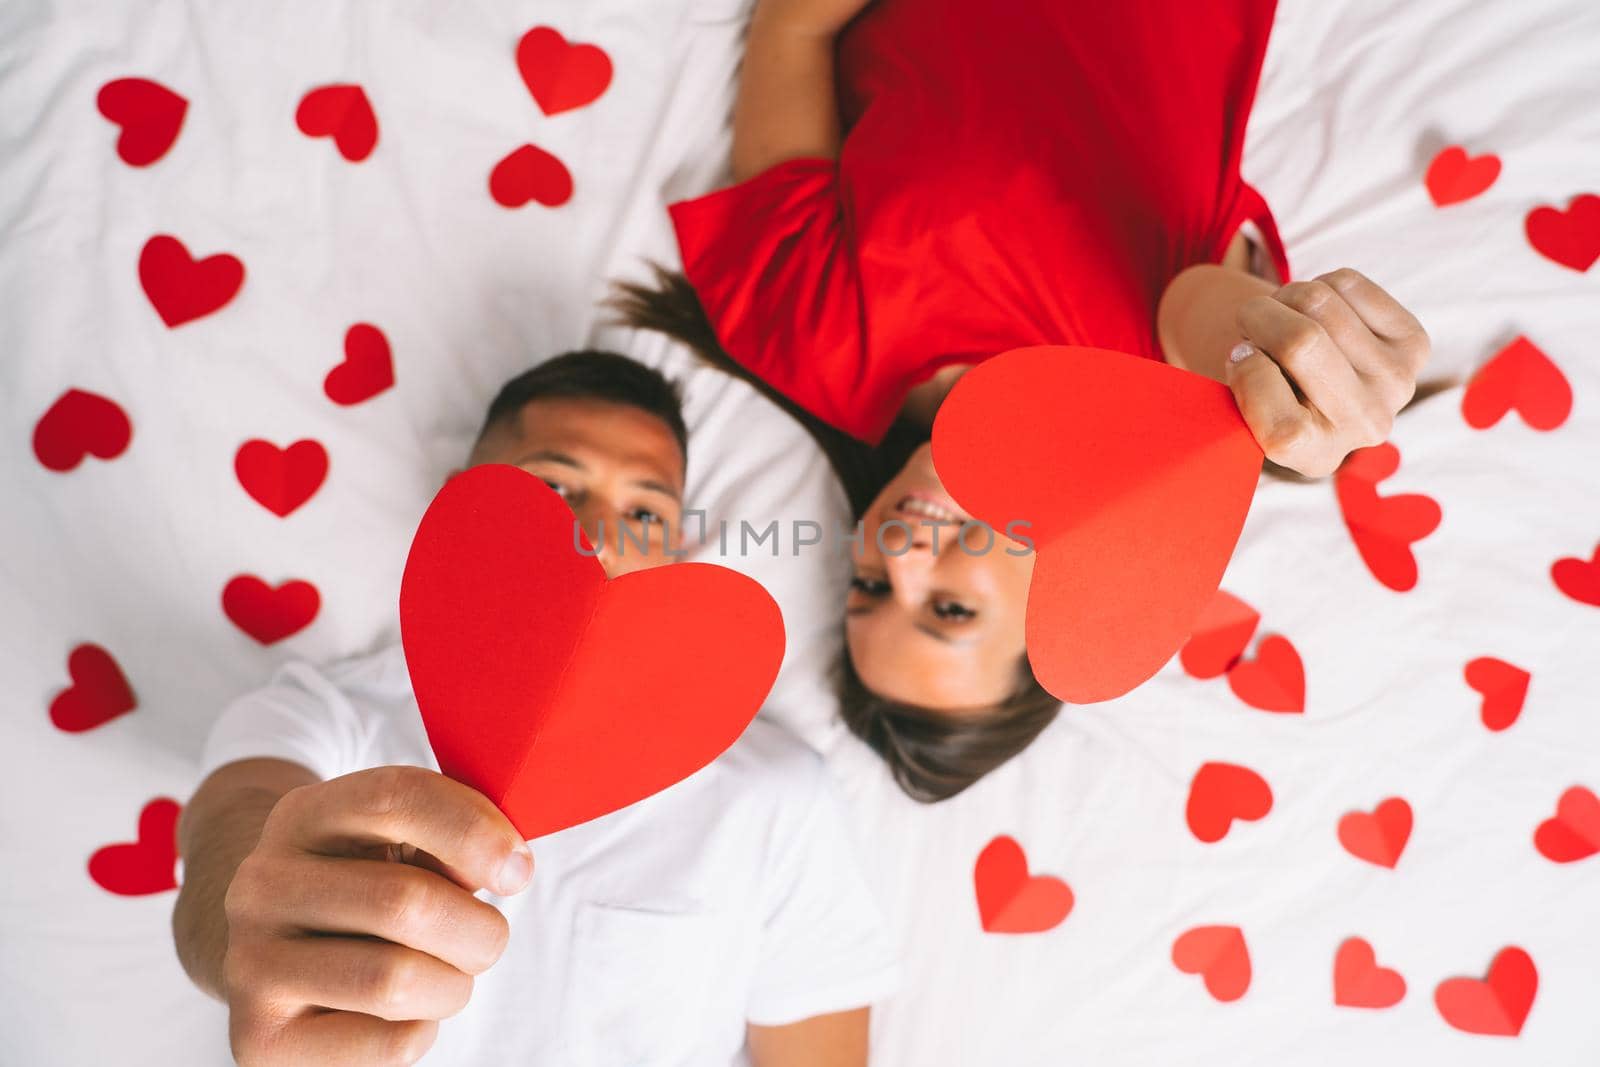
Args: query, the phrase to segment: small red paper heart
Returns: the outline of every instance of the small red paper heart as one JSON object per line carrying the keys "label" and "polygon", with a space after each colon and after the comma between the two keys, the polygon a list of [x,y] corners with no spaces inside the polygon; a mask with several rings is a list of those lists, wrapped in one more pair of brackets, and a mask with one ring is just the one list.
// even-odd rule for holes
{"label": "small red paper heart", "polygon": [[327,373],[324,383],[325,394],[336,403],[347,406],[360,403],[393,386],[395,381],[391,350],[385,335],[374,325],[359,322],[348,329],[344,342],[345,360]]}
{"label": "small red paper heart", "polygon": [[168,798],[157,798],[144,805],[138,821],[138,838],[135,842],[113,844],[98,849],[88,860],[88,872],[93,881],[108,892],[125,896],[138,896],[159,893],[177,888],[175,868],[177,858],[176,828],[182,808],[177,802]]}
{"label": "small red paper heart", "polygon": [[1382,867],[1394,869],[1409,839],[1413,824],[1413,813],[1409,803],[1402,798],[1394,797],[1380,802],[1372,813],[1356,811],[1343,815],[1338,825],[1338,838],[1342,846],[1353,856]]}
{"label": "small red paper heart", "polygon": [[1535,833],[1534,840],[1537,851],[1555,863],[1571,863],[1600,853],[1600,797],[1585,787],[1575,786],[1566,790],[1559,799],[1555,815],[1541,823]]}
{"label": "small red paper heart", "polygon": [[1259,479],[1262,455],[1226,387],[1197,375],[1122,352],[1071,346],[1021,348],[988,360],[962,376],[938,412],[933,431],[933,459],[943,485],[967,513],[1001,531],[1018,520],[1029,522],[1037,556],[1026,608],[1026,646],[1036,677],[1049,692],[1068,703],[1089,703],[1118,697],[1152,676],[1182,647],[1219,584]]}
{"label": "small red paper heart", "polygon": [[1531,678],[1530,673],[1505,661],[1491,657],[1478,657],[1465,666],[1464,675],[1467,685],[1482,695],[1480,714],[1484,726],[1493,731],[1504,730],[1516,722],[1522,711]]}
{"label": "small red paper heart", "polygon": [[537,478],[515,467],[487,464],[456,475],[439,491],[417,531],[404,572],[400,602],[402,642],[427,733],[443,772],[487,794],[529,840],[598,817],[662,791],[713,761],[745,731],[771,686],[783,656],[784,632],[778,606],[757,582],[730,569],[692,562],[634,572],[610,581],[578,531],[571,509]]}
{"label": "small red paper heart", "polygon": [[1058,926],[1069,914],[1074,904],[1074,894],[1062,879],[1046,875],[1030,875],[1024,850],[1012,837],[1001,835],[993,839],[979,854],[974,869],[974,881],[981,926],[986,932],[1015,934],[1043,932]]}
{"label": "small red paper heart", "polygon": [[293,579],[273,588],[256,576],[245,574],[234,577],[226,585],[222,595],[222,606],[227,617],[244,632],[263,645],[271,645],[304,629],[316,618],[320,608],[320,594],[311,583]]}
{"label": "small red paper heart", "polygon": [[597,99],[609,86],[613,72],[611,60],[600,47],[590,44],[571,44],[556,30],[546,25],[529,30],[520,40],[516,55],[518,68],[529,91],[544,114],[549,116],[583,107]]}
{"label": "small red paper heart", "polygon": [[70,389],[57,399],[36,424],[32,442],[35,456],[46,469],[57,472],[72,471],[90,454],[104,460],[114,459],[127,449],[132,437],[131,421],[121,407],[106,397],[76,389]]}
{"label": "small red paper heart", "polygon": [[235,468],[239,483],[253,499],[278,516],[286,517],[314,495],[325,479],[329,465],[326,449],[315,440],[301,440],[284,449],[264,440],[247,441],[236,453]]}
{"label": "small red paper heart", "polygon": [[1403,1000],[1407,988],[1403,977],[1395,970],[1378,966],[1373,948],[1363,938],[1351,937],[1342,943],[1337,951],[1334,966],[1334,1003],[1339,1006],[1378,1009],[1391,1007]]}
{"label": "small red paper heart", "polygon": [[84,644],[73,649],[68,657],[67,668],[72,685],[58,694],[51,703],[49,711],[51,722],[61,731],[76,733],[92,729],[135,709],[138,704],[129,683],[115,660],[105,649],[93,644]]}
{"label": "small red paper heart", "polygon": [[1253,770],[1237,765],[1218,762],[1208,762],[1201,766],[1192,780],[1186,807],[1186,822],[1195,837],[1204,843],[1215,843],[1227,835],[1234,820],[1257,821],[1270,812],[1273,802],[1272,792],[1267,782]]}
{"label": "small red paper heart", "polygon": [[1226,672],[1230,687],[1239,699],[1257,710],[1287,713],[1303,713],[1305,706],[1306,684],[1303,663],[1296,649],[1288,639],[1279,635],[1268,635],[1261,640],[1254,660],[1241,660]]}
{"label": "small red paper heart", "polygon": [[1384,498],[1378,494],[1377,483],[1398,469],[1399,451],[1390,443],[1352,452],[1335,476],[1335,488],[1344,521],[1360,555],[1374,577],[1391,590],[1408,591],[1416,586],[1419,570],[1410,545],[1434,532],[1443,517],[1438,502],[1423,494],[1401,494]]}
{"label": "small red paper heart", "polygon": [[1551,568],[1552,579],[1559,590],[1572,599],[1588,605],[1600,606],[1600,544],[1597,545],[1589,561],[1574,557],[1565,557],[1555,562]]}
{"label": "small red paper heart", "polygon": [[1182,972],[1202,976],[1206,990],[1219,1002],[1232,1002],[1243,996],[1250,986],[1251,966],[1247,947],[1241,929],[1236,926],[1203,926],[1188,930],[1174,942],[1171,955],[1174,965]]}
{"label": "small red paper heart", "polygon": [[355,84],[333,84],[310,90],[302,99],[296,111],[296,126],[308,137],[331,137],[341,155],[348,161],[361,162],[370,156],[377,144],[379,133],[376,115],[362,87]]}
{"label": "small red paper heart", "polygon": [[1198,619],[1190,637],[1180,653],[1180,661],[1184,670],[1194,678],[1207,679],[1222,675],[1238,661],[1256,630],[1261,616],[1255,609],[1237,597],[1219,589]]}
{"label": "small red paper heart", "polygon": [[1425,185],[1434,203],[1440,207],[1465,201],[1480,195],[1493,185],[1501,171],[1501,159],[1490,153],[1471,158],[1462,146],[1449,146],[1438,153],[1430,164],[1425,177]]}
{"label": "small red paper heart", "polygon": [[1495,1036],[1517,1036],[1521,1031],[1534,1001],[1538,983],[1538,975],[1533,961],[1525,951],[1514,946],[1505,948],[1496,956],[1485,979],[1455,978],[1444,981],[1435,990],[1435,1002],[1439,1013],[1450,1026],[1468,1033]]}
{"label": "small red paper heart", "polygon": [[166,325],[172,328],[213,313],[231,301],[244,282],[244,267],[236,257],[226,254],[217,254],[198,261],[192,258],[183,244],[173,236],[160,235],[150,238],[142,250],[139,263],[139,278],[148,298]]}
{"label": "small red paper heart", "polygon": [[1540,206],[1530,212],[1525,221],[1526,235],[1533,248],[1548,259],[1579,272],[1586,272],[1600,257],[1600,196],[1593,194],[1575,196],[1564,211],[1552,206]]}
{"label": "small red paper heart", "polygon": [[1571,411],[1573,398],[1571,387],[1563,372],[1548,356],[1524,337],[1518,337],[1493,357],[1477,372],[1463,394],[1462,414],[1469,426],[1479,430],[1492,427],[1509,411],[1515,409],[1529,427],[1542,431],[1555,429],[1564,423]]}
{"label": "small red paper heart", "polygon": [[500,161],[491,172],[489,186],[492,198],[504,207],[516,209],[533,200],[550,207],[560,206],[572,198],[573,180],[565,165],[555,156],[531,144],[524,144]]}
{"label": "small red paper heart", "polygon": [[178,138],[188,105],[188,100],[158,83],[144,78],[122,78],[106,83],[97,94],[97,108],[104,117],[122,128],[116,147],[117,154],[127,164],[138,167],[149,166],[166,154]]}

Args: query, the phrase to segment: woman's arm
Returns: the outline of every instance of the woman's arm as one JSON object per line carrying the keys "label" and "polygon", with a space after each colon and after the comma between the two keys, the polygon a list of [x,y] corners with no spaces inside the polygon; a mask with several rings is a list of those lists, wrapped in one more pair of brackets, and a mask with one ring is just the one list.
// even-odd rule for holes
{"label": "woman's arm", "polygon": [[810,1018],[790,1025],[767,1027],[752,1025],[748,1027],[748,1043],[753,1067],[865,1067],[868,1061],[869,1008],[863,1008]]}
{"label": "woman's arm", "polygon": [[734,113],[732,161],[735,179],[742,181],[789,159],[837,156],[841,137],[836,94],[834,53],[836,36],[868,0],[759,0],[750,25]]}

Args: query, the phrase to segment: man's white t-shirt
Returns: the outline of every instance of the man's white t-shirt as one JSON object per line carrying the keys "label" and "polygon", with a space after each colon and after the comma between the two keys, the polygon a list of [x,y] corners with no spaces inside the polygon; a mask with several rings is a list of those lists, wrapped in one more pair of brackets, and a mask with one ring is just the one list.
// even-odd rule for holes
{"label": "man's white t-shirt", "polygon": [[[782,729],[758,719],[730,750],[696,775],[632,807],[534,841],[535,873],[530,887],[512,898],[488,897],[510,920],[511,941],[498,963],[477,979],[469,1007],[444,1023],[425,1063],[549,1067],[726,1067],[745,1064],[745,1024],[778,1025],[870,1004],[891,992],[896,968],[883,923],[861,874],[855,849],[819,758]],[[398,764],[436,768],[399,647],[320,671],[299,663],[283,668],[267,687],[238,700],[224,713],[208,739],[204,760],[206,773],[236,759],[269,757],[300,763],[324,779],[376,766]]]}

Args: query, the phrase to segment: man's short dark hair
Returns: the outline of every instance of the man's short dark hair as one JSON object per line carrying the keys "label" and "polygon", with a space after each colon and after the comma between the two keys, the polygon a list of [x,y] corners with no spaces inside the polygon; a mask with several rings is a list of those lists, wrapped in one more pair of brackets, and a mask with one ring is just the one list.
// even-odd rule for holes
{"label": "man's short dark hair", "polygon": [[678,388],[657,371],[620,354],[596,349],[567,352],[544,362],[506,382],[490,405],[479,440],[498,425],[514,422],[524,407],[534,400],[554,398],[590,399],[634,407],[658,418],[670,428],[683,454],[687,458],[687,432]]}

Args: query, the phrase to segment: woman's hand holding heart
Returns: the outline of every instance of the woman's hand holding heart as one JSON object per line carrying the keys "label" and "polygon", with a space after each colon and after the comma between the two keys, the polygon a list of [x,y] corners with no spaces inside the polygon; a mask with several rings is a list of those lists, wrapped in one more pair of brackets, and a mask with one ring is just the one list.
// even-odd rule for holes
{"label": "woman's hand holding heart", "polygon": [[1419,321],[1385,290],[1355,270],[1339,269],[1309,281],[1293,282],[1267,295],[1252,296],[1238,305],[1235,325],[1244,339],[1229,355],[1224,380],[1234,394],[1243,417],[1269,460],[1310,477],[1330,476],[1352,450],[1382,443],[1389,435],[1395,415],[1413,398],[1419,373],[1430,353],[1430,341]]}

